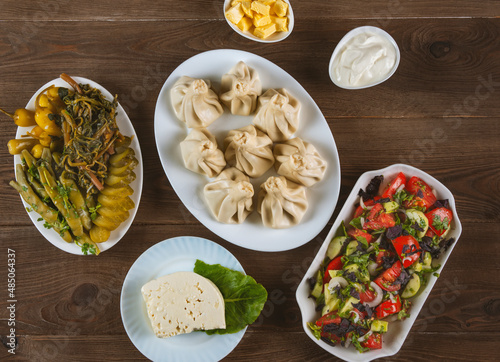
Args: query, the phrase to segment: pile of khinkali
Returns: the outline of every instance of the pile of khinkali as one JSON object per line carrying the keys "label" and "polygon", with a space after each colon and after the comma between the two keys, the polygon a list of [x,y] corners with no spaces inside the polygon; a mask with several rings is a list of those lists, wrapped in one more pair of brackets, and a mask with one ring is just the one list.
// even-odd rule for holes
{"label": "pile of khinkali", "polygon": [[[327,165],[314,146],[298,137],[291,138],[299,128],[301,103],[285,89],[269,89],[262,95],[262,85],[257,71],[241,61],[221,77],[220,97],[215,92],[210,81],[183,76],[176,82],[171,90],[171,103],[177,118],[185,123],[191,130],[180,146],[182,158],[187,169],[216,180],[208,182],[204,188],[205,201],[212,214],[219,222],[231,224],[242,223],[253,210],[254,188],[250,178],[260,178],[273,167],[279,176],[270,176],[261,184],[257,199],[257,209],[265,226],[278,229],[292,227],[301,221],[308,208],[306,188],[312,186],[324,177]],[[215,136],[206,128],[223,114],[223,104],[234,115],[248,116],[254,114],[253,123],[241,128],[231,130],[226,134],[223,142],[224,152],[218,147]]]}

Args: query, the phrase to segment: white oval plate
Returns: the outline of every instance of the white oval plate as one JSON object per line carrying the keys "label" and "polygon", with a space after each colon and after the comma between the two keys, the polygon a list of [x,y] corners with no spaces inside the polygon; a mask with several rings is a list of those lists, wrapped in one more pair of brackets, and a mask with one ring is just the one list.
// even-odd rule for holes
{"label": "white oval plate", "polygon": [[[98,244],[99,248],[101,252],[107,250],[116,244],[126,233],[130,227],[136,215],[141,197],[143,180],[143,164],[141,151],[137,135],[129,118],[122,106],[118,103],[117,110],[117,124],[122,134],[128,136],[133,136],[131,147],[135,150],[135,155],[139,162],[134,171],[137,177],[130,185],[135,192],[130,196],[135,204],[135,208],[129,211],[130,215],[128,219],[121,224],[116,230],[112,231],[109,239],[105,242]],[[74,243],[67,243],[52,229],[47,229],[43,227],[44,221],[36,221],[41,216],[35,211],[30,211],[28,214],[34,225],[39,231],[51,244],[64,251],[72,254],[83,255],[79,246]],[[70,85],[61,79],[57,78],[47,83],[38,90],[32,97],[26,106],[27,109],[35,110],[35,102],[37,95],[48,87],[52,85],[59,87],[65,87],[71,89]],[[110,92],[94,81],[81,77],[71,77],[78,83],[88,84],[92,87],[99,89],[108,100],[112,101],[114,98]],[[16,138],[20,138],[27,133],[32,127],[18,127],[16,134]],[[16,164],[21,163],[21,159],[20,155],[14,155],[14,169]],[[30,206],[21,198],[22,202],[27,209]]]}
{"label": "white oval plate", "polygon": [[298,287],[296,297],[302,316],[302,324],[305,332],[316,344],[337,357],[347,361],[362,362],[396,354],[402,346],[411,328],[438,278],[430,273],[428,284],[417,296],[411,299],[412,303],[409,317],[403,321],[397,321],[390,323],[388,332],[383,335],[383,345],[381,349],[360,353],[353,347],[345,348],[340,346],[334,347],[316,339],[307,325],[307,322],[314,322],[319,316],[315,309],[315,303],[313,299],[309,298],[310,290],[307,280],[314,276],[324,259],[330,241],[334,236],[342,221],[347,225],[350,221],[355,210],[355,205],[359,198],[358,193],[360,188],[365,189],[372,178],[379,175],[384,175],[384,182],[381,186],[381,190],[401,171],[408,177],[417,176],[423,180],[436,191],[438,199],[448,199],[453,215],[452,228],[447,236],[456,240],[447,251],[443,252],[437,262],[442,266],[436,273],[441,272],[460,236],[462,227],[456,211],[455,201],[452,193],[438,180],[419,169],[405,164],[395,164],[386,168],[367,172],[361,175],[352,190],[331,229],[319,251]]}
{"label": "white oval plate", "polygon": [[196,237],[184,236],[165,240],[149,248],[135,261],[124,280],[120,302],[120,307],[123,324],[130,339],[137,349],[145,356],[154,361],[198,362],[219,361],[231,352],[238,344],[244,335],[246,328],[234,334],[218,335],[208,335],[203,332],[195,332],[163,339],[156,337],[151,327],[147,313],[147,309],[141,293],[141,287],[150,280],[179,271],[193,271],[197,258],[209,264],[220,264],[225,267],[245,273],[243,267],[231,253],[221,246],[209,240]]}
{"label": "white oval plate", "polygon": [[[187,60],[175,69],[165,82],[159,94],[155,112],[155,137],[160,159],[166,174],[178,196],[191,213],[210,230],[231,243],[253,250],[266,251],[283,251],[298,247],[313,239],[324,227],[330,219],[338,199],[340,188],[340,165],[336,145],[328,125],[322,113],[312,98],[300,84],[280,67],[261,57],[247,52],[235,50],[214,50],[199,54]],[[295,135],[315,145],[320,155],[329,163],[323,180],[307,190],[309,208],[300,224],[288,229],[275,229],[264,227],[260,216],[256,210],[241,224],[224,224],[217,221],[212,215],[204,201],[203,190],[209,179],[185,168],[180,149],[180,142],[186,137],[188,130],[184,123],[177,119],[170,101],[170,89],[181,76],[186,75],[196,78],[210,79],[218,92],[222,75],[228,72],[239,61],[243,61],[258,72],[264,91],[269,88],[285,88],[302,103],[300,128]],[[220,148],[227,131],[251,124],[254,116],[233,116],[226,108],[224,114],[207,128],[215,135]],[[261,185],[269,176],[276,174],[273,168],[260,178],[251,179],[255,191],[254,204]]]}
{"label": "white oval plate", "polygon": [[259,42],[266,43],[273,43],[281,41],[288,37],[291,33],[294,27],[294,16],[291,4],[288,0],[282,0],[288,4],[288,32],[277,32],[271,35],[267,39],[262,39],[258,37],[247,31],[245,32],[241,31],[237,26],[227,19],[225,13],[231,6],[232,0],[225,0],[223,7],[223,15],[226,21],[233,30],[242,36],[248,39]]}

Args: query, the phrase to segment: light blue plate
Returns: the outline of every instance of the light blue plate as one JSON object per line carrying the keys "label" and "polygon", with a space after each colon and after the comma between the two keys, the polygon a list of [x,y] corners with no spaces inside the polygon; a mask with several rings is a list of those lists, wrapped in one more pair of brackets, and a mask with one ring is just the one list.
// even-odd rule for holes
{"label": "light blue plate", "polygon": [[236,258],[222,246],[203,238],[185,236],[165,240],[153,246],[144,252],[135,262],[130,269],[124,281],[122,289],[120,305],[122,320],[126,331],[133,344],[146,357],[154,361],[167,361],[171,362],[182,361],[190,362],[207,361],[219,361],[230,353],[238,345],[247,328],[235,334],[219,335],[208,335],[203,332],[195,332],[163,339],[156,337],[152,329],[147,315],[146,306],[141,293],[141,287],[150,280],[179,271],[192,271],[197,258],[209,264],[220,264],[228,268],[244,272],[243,268]]}

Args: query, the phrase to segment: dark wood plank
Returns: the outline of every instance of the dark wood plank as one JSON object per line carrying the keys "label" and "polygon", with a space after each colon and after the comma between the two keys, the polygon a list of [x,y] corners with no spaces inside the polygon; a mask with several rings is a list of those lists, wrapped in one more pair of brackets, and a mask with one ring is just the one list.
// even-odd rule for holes
{"label": "dark wood plank", "polygon": [[[148,361],[134,347],[125,335],[114,335],[101,337],[89,336],[20,336],[20,350],[27,359],[40,361],[53,360],[89,361],[102,360],[105,352],[107,361]],[[444,338],[440,346],[428,342],[434,339],[444,337],[440,334],[428,333],[411,333],[409,339],[403,346],[399,355],[412,356],[402,360],[421,361],[437,360],[444,361],[468,361],[472,360],[489,361],[498,361],[497,345],[498,333],[491,334],[478,340],[476,335],[466,334],[458,334],[448,338]],[[318,347],[302,333],[273,333],[275,343],[269,343],[268,334],[249,329],[236,349],[226,357],[224,361],[249,361],[262,360],[285,361],[308,361],[341,360],[333,357]],[[120,355],[106,353],[111,348],[121,351]],[[82,344],[88,346],[84,354],[77,352]],[[383,361],[396,361],[402,359],[395,357],[387,357]],[[24,360],[19,357],[14,357],[9,360]],[[8,357],[2,350],[0,357]],[[475,345],[478,350],[469,348],[470,345]]]}
{"label": "dark wood plank", "polygon": [[[158,0],[150,1],[146,4],[135,0],[101,2],[97,0],[85,1],[85,7],[67,0],[51,0],[38,3],[23,1],[5,0],[3,4],[4,10],[0,15],[0,20],[22,20],[27,22],[44,24],[55,19],[86,21],[104,20],[151,21],[187,19],[198,19],[202,20],[213,19],[223,20],[223,1],[205,1],[199,0],[170,2]],[[376,0],[368,2],[361,0],[350,1],[344,0],[335,2],[318,0],[306,1],[290,0],[297,20],[306,19],[318,19],[327,22],[323,19],[376,19],[382,26],[395,18],[433,18],[470,17],[493,18],[499,14],[500,8],[498,2],[491,0],[476,2],[464,0],[434,2],[430,0],[416,1],[393,0],[389,1]]]}
{"label": "dark wood plank", "polygon": [[[319,28],[314,20],[303,21],[286,41],[271,45],[264,45],[244,39],[223,23],[215,21],[173,23],[169,22],[141,22],[140,32],[128,22],[113,22],[111,29],[108,22],[95,21],[90,28],[86,22],[52,22],[35,38],[10,46],[7,31],[0,34],[3,85],[0,95],[1,103],[14,107],[24,106],[31,95],[41,85],[64,72],[93,79],[119,95],[123,103],[131,113],[133,121],[144,122],[144,111],[153,109],[157,94],[168,75],[187,58],[204,51],[221,48],[243,49],[265,57],[279,65],[297,79],[312,96],[326,115],[351,118],[368,117],[394,117],[398,118],[429,117],[434,118],[495,116],[500,113],[500,106],[493,94],[499,91],[500,72],[496,62],[500,51],[500,19],[471,19],[407,20],[394,19],[386,28],[401,46],[402,60],[399,69],[391,79],[377,87],[356,91],[343,90],[334,86],[328,75],[328,63],[334,47],[346,32],[355,27],[367,24],[361,20],[330,22]],[[11,31],[22,29],[24,22],[9,22]]]}

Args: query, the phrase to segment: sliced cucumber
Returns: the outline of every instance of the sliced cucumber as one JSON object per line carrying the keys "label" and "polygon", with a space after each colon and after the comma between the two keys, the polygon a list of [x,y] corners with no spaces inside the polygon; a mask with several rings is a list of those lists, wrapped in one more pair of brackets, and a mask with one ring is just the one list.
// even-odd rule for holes
{"label": "sliced cucumber", "polygon": [[340,236],[333,238],[330,243],[327,250],[326,255],[329,259],[333,259],[339,255],[342,248],[345,242],[348,238],[344,236]]}
{"label": "sliced cucumber", "polygon": [[368,271],[372,277],[377,275],[379,273],[377,272],[378,264],[374,261],[370,260],[368,263],[367,268]]}
{"label": "sliced cucumber", "polygon": [[362,282],[367,283],[370,281],[370,275],[367,269],[356,264],[348,264],[344,269],[344,273],[351,273],[351,272],[355,273],[356,277]]}
{"label": "sliced cucumber", "polygon": [[330,277],[333,279],[333,278],[338,277],[343,277],[343,271],[341,270],[329,270]]}
{"label": "sliced cucumber", "polygon": [[336,300],[340,298],[337,297],[337,295],[334,291],[333,294],[328,287],[328,284],[325,284],[324,287],[324,299],[325,305],[327,305],[331,304],[331,302]]}
{"label": "sliced cucumber", "polygon": [[399,206],[399,204],[398,203],[394,201],[390,201],[390,202],[383,203],[383,206],[387,214],[388,213],[392,213],[398,210]]}
{"label": "sliced cucumber", "polygon": [[430,253],[431,252],[425,252],[424,254],[422,270],[431,270],[432,268],[432,257]]}
{"label": "sliced cucumber", "polygon": [[417,272],[418,272],[422,271],[423,267],[423,264],[419,261],[418,261],[414,263],[409,267],[410,271]]}
{"label": "sliced cucumber", "polygon": [[323,289],[325,301],[325,305],[328,304],[328,303],[332,297],[332,293],[331,295],[329,288],[328,290],[328,283],[324,284],[324,291]]}
{"label": "sliced cucumber", "polygon": [[420,277],[415,273],[413,274],[412,274],[410,279],[402,294],[401,295],[402,298],[407,299],[412,297],[415,296],[420,288]]}
{"label": "sliced cucumber", "polygon": [[322,312],[322,316],[323,316],[329,313],[330,311],[327,305],[323,306]]}
{"label": "sliced cucumber", "polygon": [[358,242],[357,240],[354,240],[348,243],[346,250],[345,255],[348,256],[355,252],[357,250]]}
{"label": "sliced cucumber", "polygon": [[442,239],[446,238],[451,229],[451,227],[449,227],[440,237],[440,239]]}
{"label": "sliced cucumber", "polygon": [[352,297],[350,297],[345,303],[343,307],[340,309],[339,314],[343,316],[345,316],[354,308],[353,305],[359,303],[360,301],[359,299]]}
{"label": "sliced cucumber", "polygon": [[384,333],[388,331],[388,322],[386,321],[378,320],[374,320],[372,323],[370,328],[372,332]]}
{"label": "sliced cucumber", "polygon": [[356,273],[358,272],[359,266],[356,264],[348,264],[348,265],[344,267],[345,272],[346,274],[349,273],[353,272]]}
{"label": "sliced cucumber", "polygon": [[421,238],[425,235],[427,231],[429,226],[429,222],[427,218],[423,212],[413,209],[409,209],[405,211],[408,218],[409,218],[412,223],[416,223],[424,230],[422,231],[417,231],[417,235],[420,239]]}
{"label": "sliced cucumber", "polygon": [[334,295],[324,307],[323,307],[322,311],[322,315],[324,315],[333,311],[337,310],[340,304],[340,299],[335,296]]}
{"label": "sliced cucumber", "polygon": [[316,275],[316,282],[314,287],[311,293],[311,295],[317,299],[321,294],[323,290],[323,277],[321,271],[318,270],[317,274]]}

